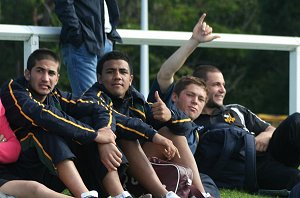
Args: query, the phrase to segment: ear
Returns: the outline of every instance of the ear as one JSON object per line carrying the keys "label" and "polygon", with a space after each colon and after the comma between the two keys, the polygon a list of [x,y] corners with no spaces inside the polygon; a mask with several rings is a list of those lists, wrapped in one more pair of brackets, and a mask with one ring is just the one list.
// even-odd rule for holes
{"label": "ear", "polygon": [[55,82],[55,86],[58,84],[60,76],[60,74],[58,74],[57,77],[57,81]]}
{"label": "ear", "polygon": [[97,80],[100,85],[102,82],[101,75],[97,73]]}
{"label": "ear", "polygon": [[133,75],[130,75],[130,81],[129,85],[131,86],[133,81],[133,77],[134,79]]}
{"label": "ear", "polygon": [[24,76],[27,81],[31,80],[30,79],[30,72],[27,68],[24,72]]}
{"label": "ear", "polygon": [[174,92],[173,91],[171,98],[174,103],[178,100],[178,97],[176,93]]}

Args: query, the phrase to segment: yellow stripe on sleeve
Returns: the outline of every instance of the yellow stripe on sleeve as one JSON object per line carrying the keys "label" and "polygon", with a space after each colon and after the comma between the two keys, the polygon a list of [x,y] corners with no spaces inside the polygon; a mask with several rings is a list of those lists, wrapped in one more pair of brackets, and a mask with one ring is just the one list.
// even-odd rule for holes
{"label": "yellow stripe on sleeve", "polygon": [[9,83],[9,88],[10,94],[14,101],[16,106],[19,110],[21,115],[22,115],[34,125],[36,126],[36,125],[32,119],[23,112],[21,106],[19,105],[17,100],[13,92],[11,85],[13,81],[12,79]]}
{"label": "yellow stripe on sleeve", "polygon": [[92,129],[90,129],[86,127],[84,127],[73,122],[66,119],[55,114],[49,110],[45,109],[41,109],[44,111],[50,114],[54,117],[56,117],[56,118],[72,125],[78,128],[91,132],[96,132]]}
{"label": "yellow stripe on sleeve", "polygon": [[138,109],[131,107],[128,108],[130,109],[137,112],[143,116],[145,118],[146,118],[145,113],[141,111]]}
{"label": "yellow stripe on sleeve", "polygon": [[124,129],[132,132],[138,134],[138,135],[146,138],[147,139],[149,139],[149,137],[145,136],[146,135],[134,129],[130,128],[127,127],[119,123],[117,123],[117,127],[118,126]]}
{"label": "yellow stripe on sleeve", "polygon": [[188,119],[176,120],[172,121],[172,124],[180,123],[185,122],[189,122],[192,120],[190,118],[186,118]]}

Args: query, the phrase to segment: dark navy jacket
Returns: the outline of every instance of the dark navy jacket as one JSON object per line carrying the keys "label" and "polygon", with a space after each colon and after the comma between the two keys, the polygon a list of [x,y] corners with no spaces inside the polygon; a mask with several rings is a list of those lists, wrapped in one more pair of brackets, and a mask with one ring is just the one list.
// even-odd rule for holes
{"label": "dark navy jacket", "polygon": [[[194,128],[194,124],[184,113],[180,111],[174,106],[169,108],[171,111],[172,116],[170,121],[163,123],[158,121],[154,119],[151,110],[151,104],[144,100],[144,96],[140,93],[133,87],[131,86],[128,91],[124,99],[117,98],[109,94],[105,87],[96,83],[93,86],[95,90],[101,91],[107,94],[109,99],[112,100],[113,109],[123,114],[132,118],[138,118],[144,122],[152,126],[157,130],[164,126],[169,127],[172,132],[177,135],[186,135],[191,132],[191,129]],[[140,122],[136,124],[139,128]],[[105,101],[108,103],[110,101]]]}
{"label": "dark navy jacket", "polygon": [[[3,84],[1,91],[1,99],[6,111],[6,116],[12,129],[16,131],[23,130],[28,131],[32,130],[36,131],[43,130],[50,132],[70,140],[73,140],[82,144],[93,142],[96,136],[96,131],[94,130],[107,126],[111,126],[113,132],[116,128],[115,121],[111,114],[111,112],[104,107],[91,100],[85,100],[84,98],[77,100],[73,99],[70,93],[62,92],[56,88],[47,97],[43,104],[34,99],[34,93],[29,91],[27,82],[25,78],[22,77],[16,80],[11,80]],[[98,121],[94,128],[77,120],[76,118],[84,117],[85,116],[91,116]]]}
{"label": "dark navy jacket", "polygon": [[241,128],[250,133],[254,134],[255,136],[258,135],[267,128],[270,124],[261,119],[255,114],[244,106],[237,104],[228,104],[215,109],[212,114],[213,115],[202,114],[196,119],[194,121],[195,123],[200,125],[201,124],[204,128],[203,132],[206,132],[206,130],[212,129],[216,127],[220,124],[224,124],[233,125]]}
{"label": "dark navy jacket", "polygon": [[[62,28],[60,38],[60,43],[69,43],[77,47],[84,43],[89,51],[93,54],[101,55],[100,50],[104,45],[105,41],[104,22],[104,0],[55,0],[55,9],[56,13],[62,24]],[[110,20],[112,27],[112,31],[107,35],[109,39],[113,41],[122,42],[120,35],[117,33],[116,28],[119,22],[119,9],[116,0],[107,0],[106,2],[108,9]]]}
{"label": "dark navy jacket", "polygon": [[[116,110],[112,100],[111,99],[107,94],[102,91],[104,89],[103,88],[97,81],[91,88],[84,93],[84,97],[93,98],[103,104],[107,104],[109,109],[110,108],[111,108],[113,112],[113,116],[115,117],[117,126],[116,133],[118,138],[127,139],[133,140],[142,138],[151,141],[153,137],[157,132],[152,126],[150,126],[144,122],[138,117],[128,117],[127,113],[123,112],[125,111],[121,109]],[[120,113],[118,110],[121,110]]]}

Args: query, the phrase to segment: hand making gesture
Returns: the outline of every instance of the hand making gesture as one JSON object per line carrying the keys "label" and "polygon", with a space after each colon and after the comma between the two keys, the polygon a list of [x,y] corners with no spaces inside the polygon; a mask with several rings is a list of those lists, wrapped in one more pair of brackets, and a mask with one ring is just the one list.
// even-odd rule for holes
{"label": "hand making gesture", "polygon": [[156,90],[155,95],[156,102],[152,104],[152,110],[151,108],[153,115],[154,119],[158,120],[162,122],[166,122],[170,120],[171,118],[171,112],[167,107],[160,97],[157,91]]}
{"label": "hand making gesture", "polygon": [[206,16],[206,13],[204,13],[200,18],[198,22],[195,26],[193,30],[192,39],[195,39],[198,43],[202,43],[211,41],[217,38],[219,38],[221,37],[217,35],[213,35],[212,32],[213,31],[212,27],[209,26],[204,20]]}

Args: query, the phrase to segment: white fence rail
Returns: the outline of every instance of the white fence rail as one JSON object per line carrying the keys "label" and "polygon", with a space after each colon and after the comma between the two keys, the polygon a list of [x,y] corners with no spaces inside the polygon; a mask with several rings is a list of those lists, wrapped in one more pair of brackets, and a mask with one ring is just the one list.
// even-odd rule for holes
{"label": "white fence rail", "polygon": [[[218,48],[244,49],[288,51],[290,53],[289,60],[289,67],[290,71],[289,76],[289,113],[300,112],[300,37],[265,36],[253,35],[231,34],[219,34],[221,38],[209,43],[201,44],[201,47]],[[30,53],[39,47],[39,41],[50,42],[58,42],[60,27],[23,26],[17,25],[0,25],[0,40],[15,41],[24,41],[24,62],[25,64]],[[123,39],[125,45],[145,45],[168,46],[179,46],[188,39],[190,38],[191,32],[152,31],[119,29],[118,31]],[[146,88],[142,88],[142,90],[148,90],[147,86]],[[148,83],[140,83],[144,85]]]}

